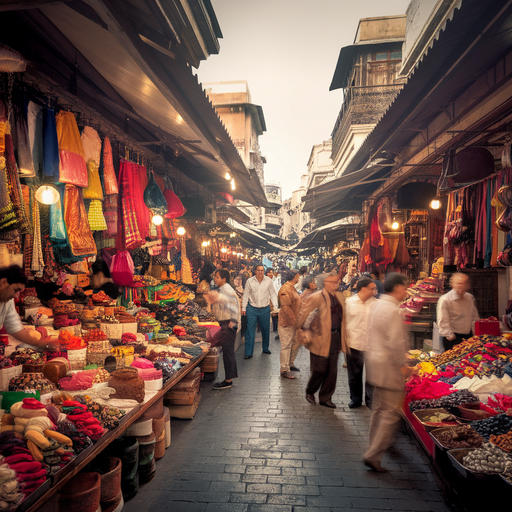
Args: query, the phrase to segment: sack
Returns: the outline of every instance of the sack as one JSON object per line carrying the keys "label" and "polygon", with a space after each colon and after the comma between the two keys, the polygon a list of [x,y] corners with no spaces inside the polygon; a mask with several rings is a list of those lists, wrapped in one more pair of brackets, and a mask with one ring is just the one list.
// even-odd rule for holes
{"label": "sack", "polygon": [[507,232],[511,230],[512,230],[512,208],[511,206],[507,206],[507,207],[502,213],[496,221],[496,224],[497,228],[503,231]]}
{"label": "sack", "polygon": [[112,258],[112,262],[110,270],[112,279],[117,286],[133,286],[134,264],[130,254],[128,251],[120,251]]}
{"label": "sack", "polygon": [[154,178],[153,172],[151,173],[148,184],[144,191],[144,202],[149,209],[160,213],[164,213],[167,209],[167,203],[164,196]]}

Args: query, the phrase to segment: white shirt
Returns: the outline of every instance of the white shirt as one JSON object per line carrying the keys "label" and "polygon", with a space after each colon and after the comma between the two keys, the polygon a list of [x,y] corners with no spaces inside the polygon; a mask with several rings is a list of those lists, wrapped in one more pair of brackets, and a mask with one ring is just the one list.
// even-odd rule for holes
{"label": "white shirt", "polygon": [[278,299],[272,280],[265,275],[260,283],[255,275],[247,280],[242,300],[242,311],[245,312],[249,302],[254,308],[262,308],[268,306],[271,299],[273,305],[278,306]]}
{"label": "white shirt", "polygon": [[212,304],[212,311],[218,321],[223,321],[230,320],[237,323],[239,322],[239,300],[237,294],[229,284],[226,283],[217,289],[219,296],[217,301]]}
{"label": "white shirt", "polygon": [[360,298],[358,293],[346,299],[345,305],[344,318],[346,325],[347,338],[348,344],[351,348],[362,351],[366,351],[368,347],[368,320],[371,307],[378,300],[374,297],[371,297],[364,302]]}
{"label": "white shirt", "polygon": [[302,291],[302,282],[305,276],[301,275],[300,274],[298,282],[294,285],[298,293],[301,293]]}
{"label": "white shirt", "polygon": [[8,334],[13,334],[18,332],[24,328],[22,324],[19,316],[16,311],[13,298],[7,302],[0,303],[0,328],[4,327]]}
{"label": "white shirt", "polygon": [[272,280],[273,282],[274,288],[276,292],[276,294],[278,294],[281,287],[281,277],[279,274],[278,276],[274,276]]}
{"label": "white shirt", "polygon": [[455,290],[451,291],[441,296],[437,304],[437,321],[440,335],[444,337],[450,337],[456,333],[461,334],[468,334],[474,331],[474,323],[480,318],[476,306],[474,297],[466,292],[462,298]]}

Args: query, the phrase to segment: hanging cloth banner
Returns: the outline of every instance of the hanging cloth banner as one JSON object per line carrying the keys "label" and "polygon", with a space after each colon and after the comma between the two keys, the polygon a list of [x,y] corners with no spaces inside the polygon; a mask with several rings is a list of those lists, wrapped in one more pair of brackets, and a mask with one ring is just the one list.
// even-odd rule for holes
{"label": "hanging cloth banner", "polygon": [[72,185],[66,185],[64,200],[64,218],[66,225],[70,247],[74,256],[82,256],[95,254],[97,252],[95,243],[90,229],[81,189]]}
{"label": "hanging cloth banner", "polygon": [[32,101],[29,101],[27,108],[27,117],[28,135],[31,154],[35,172],[37,176],[41,176],[43,167],[43,108]]}
{"label": "hanging cloth banner", "polygon": [[16,159],[19,173],[21,177],[35,177],[35,172],[34,167],[28,134],[28,128],[24,110],[17,105],[13,105],[13,112],[14,125],[13,134],[13,139]]}
{"label": "hanging cloth banner", "polygon": [[57,130],[56,125],[55,113],[54,109],[48,108],[45,111],[44,119],[43,140],[43,176],[50,178],[55,182],[59,180],[59,176],[60,160]]}
{"label": "hanging cloth banner", "polygon": [[88,177],[85,156],[80,135],[76,121],[72,112],[61,111],[56,117],[56,124],[59,148],[60,163],[59,174],[59,182],[70,184],[80,187],[88,187]]}

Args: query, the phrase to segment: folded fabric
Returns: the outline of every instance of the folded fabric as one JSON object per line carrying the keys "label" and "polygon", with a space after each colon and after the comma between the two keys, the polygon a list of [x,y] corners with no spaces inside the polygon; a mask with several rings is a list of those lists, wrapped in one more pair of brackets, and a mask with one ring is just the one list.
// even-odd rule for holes
{"label": "folded fabric", "polygon": [[13,464],[9,464],[9,468],[13,470],[17,473],[26,473],[38,471],[43,467],[41,462],[38,462],[34,460],[30,462],[21,462]]}
{"label": "folded fabric", "polygon": [[11,406],[11,414],[17,417],[28,418],[42,417],[46,417],[48,414],[47,410],[43,407],[44,408],[25,408],[23,402],[28,399],[25,399],[21,402],[17,402]]}

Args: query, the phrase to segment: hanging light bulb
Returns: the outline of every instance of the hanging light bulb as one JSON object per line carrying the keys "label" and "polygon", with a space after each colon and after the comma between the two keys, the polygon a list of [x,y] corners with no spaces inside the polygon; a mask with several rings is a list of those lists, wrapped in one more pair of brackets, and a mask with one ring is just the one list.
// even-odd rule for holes
{"label": "hanging light bulb", "polygon": [[231,181],[231,177],[229,172],[226,172],[225,177],[225,179],[229,181],[230,179]]}
{"label": "hanging light bulb", "polygon": [[399,223],[395,221],[396,222],[393,222],[391,227],[392,227],[393,230],[397,230],[399,227]]}
{"label": "hanging light bulb", "polygon": [[209,245],[207,241],[203,241],[202,243],[202,247],[207,247]]}
{"label": "hanging light bulb", "polygon": [[162,225],[164,219],[163,218],[161,215],[154,215],[152,218],[152,223],[156,225],[157,226]]}
{"label": "hanging light bulb", "polygon": [[186,232],[185,228],[182,226],[180,226],[179,228],[178,226],[177,233],[179,236],[183,236]]}
{"label": "hanging light bulb", "polygon": [[236,233],[235,232],[231,232],[230,235],[231,239],[232,238],[236,237]]}
{"label": "hanging light bulb", "polygon": [[441,202],[439,199],[435,198],[430,203],[430,208],[434,210],[436,210],[440,208],[441,206]]}
{"label": "hanging light bulb", "polygon": [[226,253],[227,251],[228,250],[224,247],[222,247],[221,250],[222,253]]}
{"label": "hanging light bulb", "polygon": [[236,189],[235,182],[235,181],[233,178],[231,181],[231,189],[234,190]]}
{"label": "hanging light bulb", "polygon": [[60,197],[58,190],[51,186],[47,185],[43,185],[38,188],[35,194],[35,199],[39,202],[43,204],[48,205],[54,204],[58,202]]}

